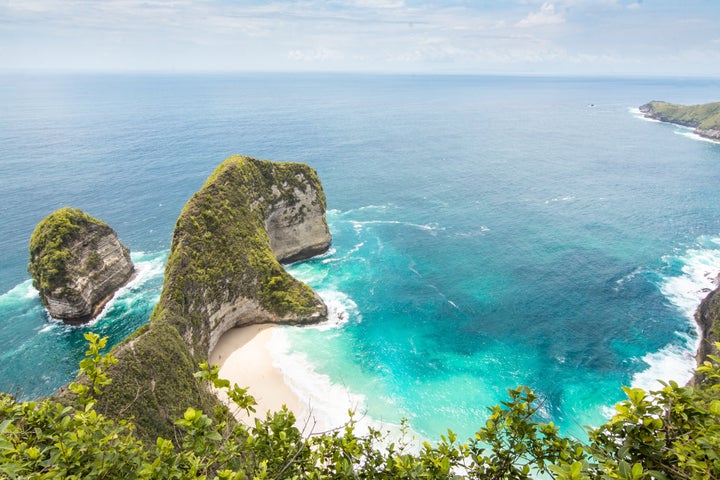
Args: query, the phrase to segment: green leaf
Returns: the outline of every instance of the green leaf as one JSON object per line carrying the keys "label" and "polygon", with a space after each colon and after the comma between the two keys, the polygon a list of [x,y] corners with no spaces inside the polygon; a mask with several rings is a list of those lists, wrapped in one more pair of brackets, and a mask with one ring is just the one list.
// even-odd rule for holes
{"label": "green leaf", "polygon": [[3,436],[0,436],[0,450],[14,450],[14,446],[13,445],[8,439]]}
{"label": "green leaf", "polygon": [[627,461],[623,461],[625,460],[620,460],[618,463],[618,468],[621,478],[627,479],[631,478],[631,468]]}
{"label": "green leaf", "polygon": [[642,464],[638,463],[635,463],[632,468],[631,470],[632,478],[633,480],[640,479],[642,478],[643,474],[643,468]]}
{"label": "green leaf", "polygon": [[9,420],[5,420],[1,423],[0,424],[0,434],[4,433],[12,422],[12,420],[8,419]]}
{"label": "green leaf", "polygon": [[711,400],[709,407],[709,410],[712,415],[720,416],[720,400]]}
{"label": "green leaf", "polygon": [[184,419],[189,422],[195,419],[196,417],[196,410],[191,407],[188,407],[184,413],[183,416]]}

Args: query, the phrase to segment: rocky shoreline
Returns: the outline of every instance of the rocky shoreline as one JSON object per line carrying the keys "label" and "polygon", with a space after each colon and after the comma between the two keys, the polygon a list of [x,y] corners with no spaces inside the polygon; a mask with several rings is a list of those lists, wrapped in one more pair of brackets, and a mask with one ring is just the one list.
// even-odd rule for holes
{"label": "rocky shoreline", "polygon": [[716,142],[720,142],[720,102],[700,105],[688,106],[678,105],[660,101],[652,101],[639,107],[640,112],[647,118],[667,123],[670,123],[694,129],[694,133],[702,138]]}
{"label": "rocky shoreline", "polygon": [[[720,286],[707,295],[702,301],[695,313],[695,319],[700,330],[700,340],[696,354],[697,366],[701,365],[708,360],[708,355],[719,355],[716,343],[720,341]],[[694,376],[693,381],[698,380]]]}

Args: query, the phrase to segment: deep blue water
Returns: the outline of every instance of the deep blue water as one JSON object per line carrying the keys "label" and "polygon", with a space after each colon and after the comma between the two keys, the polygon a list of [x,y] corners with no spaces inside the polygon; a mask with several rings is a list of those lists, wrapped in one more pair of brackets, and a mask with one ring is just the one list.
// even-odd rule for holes
{"label": "deep blue water", "polygon": [[[687,104],[717,101],[720,80],[326,75],[255,75],[221,76],[0,76],[0,219],[0,390],[15,392],[25,398],[48,394],[72,379],[84,349],[82,334],[90,328],[117,342],[145,322],[160,292],[162,267],[175,221],[183,205],[222,160],[234,152],[272,160],[307,162],[318,171],[327,193],[333,248],[330,254],[289,268],[316,288],[343,318],[335,328],[287,330],[288,354],[303,354],[313,375],[322,374],[364,400],[361,408],[372,418],[395,423],[404,415],[419,434],[436,437],[448,427],[468,436],[483,421],[487,407],[504,399],[507,388],[528,384],[545,398],[544,413],[570,432],[601,421],[606,410],[622,397],[621,384],[650,386],[655,378],[687,379],[697,338],[690,315],[720,269],[720,145],[691,138],[687,129],[642,120],[632,109],[654,98]],[[69,328],[48,319],[26,274],[28,239],[33,228],[45,215],[65,204],[81,208],[112,225],[133,253],[141,274],[92,327]]]}

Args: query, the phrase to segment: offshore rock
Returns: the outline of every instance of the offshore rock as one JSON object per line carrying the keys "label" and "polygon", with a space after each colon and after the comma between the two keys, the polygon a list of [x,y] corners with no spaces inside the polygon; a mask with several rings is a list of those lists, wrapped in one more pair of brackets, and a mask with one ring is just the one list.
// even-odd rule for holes
{"label": "offshore rock", "polygon": [[324,252],[330,245],[330,236],[325,217],[325,196],[315,170],[304,164],[268,162],[235,155],[225,160],[184,207],[177,221],[166,266],[162,293],[149,322],[116,348],[114,353],[119,362],[109,368],[108,375],[112,380],[98,400],[97,409],[112,418],[133,417],[138,437],[153,445],[157,437],[172,438],[176,435],[174,422],[189,406],[209,412],[218,401],[213,393],[193,376],[223,333],[233,327],[257,323],[305,324],[323,321],[327,318],[327,307],[311,288],[288,274],[278,260],[295,261]]}
{"label": "offshore rock", "polygon": [[99,314],[118,289],[126,284],[133,277],[134,267],[130,259],[129,250],[119,241],[115,231],[105,223],[92,217],[79,209],[65,207],[50,214],[37,225],[31,236],[29,272],[32,276],[35,288],[39,291],[41,300],[51,316],[70,324],[79,324],[89,321]]}
{"label": "offshore rock", "polygon": [[186,204],[176,224],[166,268],[163,289],[152,318],[167,321],[175,326],[195,355],[206,357],[224,332],[234,327],[259,323],[305,324],[319,322],[327,318],[327,308],[318,295],[309,287],[288,274],[279,262],[297,261],[327,251],[331,240],[325,217],[326,202],[322,187],[315,171],[306,164],[263,161],[236,155],[225,160],[208,179],[203,187]]}

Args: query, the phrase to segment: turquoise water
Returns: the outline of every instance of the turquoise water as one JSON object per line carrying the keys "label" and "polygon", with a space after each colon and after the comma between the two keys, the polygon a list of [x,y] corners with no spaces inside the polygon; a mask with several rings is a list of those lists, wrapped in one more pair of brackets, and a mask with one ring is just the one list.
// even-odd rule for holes
{"label": "turquoise water", "polygon": [[[0,249],[0,388],[27,398],[50,393],[71,379],[84,350],[82,334],[90,328],[117,342],[145,322],[160,292],[162,269],[174,223],[183,205],[221,160],[236,152],[273,160],[305,161],[317,169],[327,192],[333,248],[326,256],[290,266],[290,271],[319,290],[335,314],[331,327],[284,330],[287,355],[302,355],[304,371],[295,374],[299,388],[310,388],[321,374],[362,400],[359,406],[371,418],[395,424],[404,415],[419,434],[435,438],[449,426],[466,437],[482,423],[487,407],[504,399],[507,388],[528,384],[544,397],[543,414],[571,432],[598,422],[622,394],[620,385],[651,386],[656,378],[688,379],[697,337],[690,315],[720,270],[720,145],[691,138],[687,129],[642,120],[633,108],[654,98],[683,103],[715,102],[720,80],[320,75],[248,75],[240,76],[0,76],[0,100],[8,112],[0,118]],[[65,205],[77,206],[113,225],[144,273],[120,294],[102,318],[89,327],[65,327],[47,318],[25,273],[28,239],[35,224],[48,212]]]}

